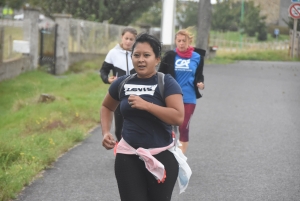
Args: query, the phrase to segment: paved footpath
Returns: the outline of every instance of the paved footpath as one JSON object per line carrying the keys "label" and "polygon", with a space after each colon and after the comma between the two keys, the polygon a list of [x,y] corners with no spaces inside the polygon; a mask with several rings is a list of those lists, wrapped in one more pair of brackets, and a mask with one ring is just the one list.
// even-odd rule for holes
{"label": "paved footpath", "polygon": [[[258,62],[244,61],[226,65],[206,65],[204,71],[206,88],[203,92],[203,97],[198,102],[191,124],[190,144],[187,155],[189,164],[193,172],[189,186],[185,193],[179,194],[177,183],[171,201],[300,201],[300,62]],[[98,126],[85,141],[62,156],[48,169],[19,195],[16,201],[120,201],[114,174],[114,157],[112,151],[106,151],[101,145],[101,133]]]}

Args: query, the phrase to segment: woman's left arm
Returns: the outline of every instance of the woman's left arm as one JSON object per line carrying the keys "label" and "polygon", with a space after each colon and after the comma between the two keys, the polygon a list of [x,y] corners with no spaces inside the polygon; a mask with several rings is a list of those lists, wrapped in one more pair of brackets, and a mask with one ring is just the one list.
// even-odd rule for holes
{"label": "woman's left arm", "polygon": [[196,76],[195,74],[196,78],[196,84],[199,89],[203,90],[205,86],[204,83],[204,77],[203,72],[204,60],[203,56],[200,55],[200,61],[198,67],[197,65]]}
{"label": "woman's left arm", "polygon": [[111,149],[113,148],[115,144],[115,140],[112,134],[110,133],[111,125],[113,118],[113,113],[119,104],[119,103],[117,100],[113,99],[109,93],[108,92],[103,101],[100,112],[100,117],[102,132],[103,137],[102,144],[106,149]]}
{"label": "woman's left arm", "polygon": [[132,108],[140,109],[141,110],[145,110],[152,114],[164,122],[171,125],[180,125],[183,123],[184,117],[184,106],[182,96],[181,94],[175,94],[165,97],[166,107],[160,106],[146,101],[141,98],[142,97],[132,95],[128,97],[128,101],[131,105]]}

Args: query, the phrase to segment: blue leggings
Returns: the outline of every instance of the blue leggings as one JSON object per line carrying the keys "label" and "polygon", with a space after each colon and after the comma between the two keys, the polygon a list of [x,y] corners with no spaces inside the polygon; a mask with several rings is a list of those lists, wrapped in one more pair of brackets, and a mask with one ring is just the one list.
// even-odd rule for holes
{"label": "blue leggings", "polygon": [[170,201],[172,195],[173,189],[177,179],[179,168],[178,163],[173,154],[169,151],[165,151],[153,156],[157,159],[165,166],[166,174],[166,178],[164,183],[158,183],[154,176],[146,169],[145,164],[137,155],[129,155],[117,153],[115,161],[115,175],[117,180],[120,197],[122,201]]}
{"label": "blue leggings", "polygon": [[188,142],[189,140],[189,127],[190,121],[195,109],[196,105],[194,104],[190,104],[184,103],[185,114],[184,115],[184,119],[183,123],[179,126],[179,131],[180,135],[179,140],[182,142]]}

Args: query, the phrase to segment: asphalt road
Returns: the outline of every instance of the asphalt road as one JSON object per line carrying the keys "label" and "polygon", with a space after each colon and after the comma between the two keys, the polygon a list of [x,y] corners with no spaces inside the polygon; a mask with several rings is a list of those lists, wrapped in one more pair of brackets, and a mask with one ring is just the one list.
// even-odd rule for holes
{"label": "asphalt road", "polygon": [[[187,155],[189,164],[193,172],[187,191],[179,195],[177,183],[173,193],[172,201],[300,201],[300,62],[258,62],[244,61],[226,65],[206,65],[204,71],[206,88],[203,92],[203,97],[198,102],[190,127],[190,144]],[[53,167],[48,169],[19,195],[16,201],[120,201],[114,173],[114,157],[112,151],[106,151],[101,145],[101,133],[98,126],[83,143],[72,149],[57,160]]]}

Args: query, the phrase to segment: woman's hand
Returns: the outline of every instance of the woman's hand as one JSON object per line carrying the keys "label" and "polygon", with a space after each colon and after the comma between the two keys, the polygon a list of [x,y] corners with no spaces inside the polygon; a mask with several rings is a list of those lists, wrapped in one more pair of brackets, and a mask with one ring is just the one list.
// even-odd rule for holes
{"label": "woman's hand", "polygon": [[206,87],[205,86],[203,82],[199,82],[198,84],[197,82],[197,87],[202,90]]}
{"label": "woman's hand", "polygon": [[144,110],[148,109],[146,107],[148,102],[144,100],[140,97],[135,95],[131,95],[128,97],[128,101],[129,105],[131,105],[132,108],[141,109],[139,110]]}
{"label": "woman's hand", "polygon": [[116,143],[112,134],[111,133],[107,133],[105,134],[104,134],[102,142],[103,147],[104,147],[108,150],[114,148],[114,147]]}
{"label": "woman's hand", "polygon": [[108,78],[108,82],[111,84],[113,82],[117,79],[117,76],[112,76]]}

